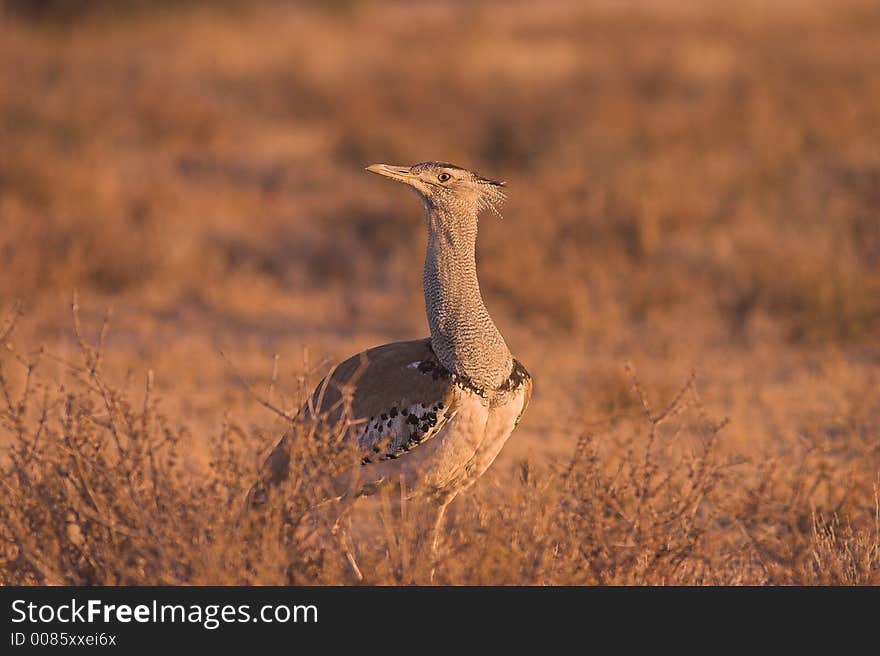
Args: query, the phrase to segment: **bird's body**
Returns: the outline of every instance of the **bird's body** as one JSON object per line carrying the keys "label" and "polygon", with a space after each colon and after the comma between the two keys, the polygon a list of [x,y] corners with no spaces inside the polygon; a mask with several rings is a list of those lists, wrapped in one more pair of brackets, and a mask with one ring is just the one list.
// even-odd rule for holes
{"label": "bird's body", "polygon": [[[443,368],[431,348],[429,338],[379,346],[352,357],[337,366],[329,377],[318,386],[309,403],[298,413],[296,421],[319,422],[326,427],[333,427],[346,415],[352,417],[354,429],[346,432],[362,451],[361,466],[334,479],[334,492],[341,496],[350,492],[369,493],[385,481],[400,481],[413,493],[442,499],[453,495],[476,480],[495,459],[527,406],[531,392],[531,378],[518,362],[502,387],[487,394]],[[277,483],[285,479],[289,471],[289,447],[286,436],[270,455],[265,467],[269,482]],[[344,390],[353,390],[347,404],[343,398]]]}
{"label": "bird's body", "polygon": [[[426,163],[408,167],[373,166],[367,169],[408,184],[417,190],[425,208],[429,236],[423,278],[430,338],[386,344],[356,355],[336,366],[315,391],[295,420],[331,426],[347,420],[346,438],[357,446],[361,463],[335,478],[332,485],[339,496],[369,494],[386,482],[401,482],[409,494],[435,498],[442,510],[457,493],[475,481],[491,465],[522,416],[531,396],[532,380],[525,368],[514,359],[484,305],[477,281],[475,255],[478,210],[495,207],[503,198],[498,184],[448,164]],[[251,505],[261,504],[269,489],[290,475],[290,432],[268,457],[262,478],[250,493]]]}

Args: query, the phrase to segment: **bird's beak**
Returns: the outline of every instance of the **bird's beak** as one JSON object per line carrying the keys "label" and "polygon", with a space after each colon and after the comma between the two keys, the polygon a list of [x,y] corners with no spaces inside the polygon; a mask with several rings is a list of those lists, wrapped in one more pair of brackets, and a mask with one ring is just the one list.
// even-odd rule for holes
{"label": "bird's beak", "polygon": [[366,167],[366,170],[401,182],[409,182],[412,180],[413,176],[410,171],[410,167],[402,166],[395,166],[383,164],[376,164]]}

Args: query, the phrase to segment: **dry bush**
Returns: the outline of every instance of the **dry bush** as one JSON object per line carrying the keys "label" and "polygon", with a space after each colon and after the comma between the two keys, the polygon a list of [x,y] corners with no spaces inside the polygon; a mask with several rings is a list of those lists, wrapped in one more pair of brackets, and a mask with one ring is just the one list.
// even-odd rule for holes
{"label": "dry bush", "polygon": [[[0,510],[0,584],[134,585],[157,584],[335,584],[361,581],[371,584],[612,584],[877,583],[880,579],[880,508],[875,485],[870,509],[861,490],[825,510],[815,508],[812,492],[826,475],[821,458],[781,477],[759,476],[755,486],[746,485],[743,464],[726,460],[716,448],[726,422],[707,418],[691,378],[662,411],[654,411],[636,375],[629,374],[637,417],[600,436],[584,434],[568,461],[546,470],[524,461],[515,480],[501,488],[485,484],[459,500],[436,562],[431,561],[424,539],[428,520],[419,501],[405,501],[393,487],[353,506],[326,500],[331,479],[353,462],[353,455],[335,436],[347,434],[344,429],[317,435],[306,429],[292,436],[292,474],[261,512],[242,515],[244,495],[256,476],[254,454],[266,440],[229,422],[211,442],[211,461],[204,472],[182,466],[180,455],[192,439],[186,430],[168,421],[153,393],[152,371],[141,391],[108,383],[102,372],[102,349],[109,325],[105,322],[93,346],[83,339],[74,303],[75,330],[81,358],[64,364],[70,379],[62,384],[40,378],[41,353],[28,360],[14,353],[1,366],[2,426],[9,443],[0,474],[5,498]],[[16,394],[7,372],[18,367],[22,386]],[[6,342],[13,326],[10,320],[0,342]]]}
{"label": "dry bush", "polygon": [[829,521],[817,516],[814,521],[812,546],[813,550],[813,563],[806,581],[826,585],[843,585],[866,584],[877,585],[880,562],[880,501],[875,497],[875,515],[874,530],[856,530],[848,523],[844,523],[836,516]]}
{"label": "dry bush", "polygon": [[311,434],[295,440],[293,474],[286,486],[288,504],[273,504],[258,522],[240,520],[245,493],[255,479],[254,456],[258,443],[242,429],[229,421],[211,443],[211,461],[206,473],[182,467],[180,455],[192,438],[184,428],[170,424],[153,396],[151,371],[137,401],[130,384],[117,388],[107,383],[100,368],[106,323],[94,347],[80,338],[80,362],[64,362],[71,379],[63,384],[38,379],[40,360],[13,359],[23,371],[23,387],[17,396],[0,367],[0,391],[3,397],[2,428],[11,435],[1,477],[5,500],[0,508],[0,538],[3,544],[0,584],[97,585],[328,582],[324,547],[304,548],[328,527],[315,520],[305,526],[307,512],[326,497],[320,485],[332,472],[333,455],[332,442],[317,442]]}
{"label": "dry bush", "polygon": [[[372,287],[398,278],[421,258],[409,211],[402,232],[384,228],[370,216],[386,216],[397,203],[380,207],[376,187],[356,177],[367,160],[413,161],[429,156],[468,164],[512,183],[506,239],[481,241],[484,284],[511,315],[564,336],[583,330],[584,296],[636,321],[702,311],[701,298],[717,299],[711,317],[735,334],[748,333],[753,319],[768,316],[796,343],[875,343],[879,320],[877,150],[872,128],[880,114],[874,46],[880,21],[873,4],[851,0],[837,8],[793,5],[767,12],[731,11],[722,3],[651,5],[642,12],[561,2],[541,11],[522,6],[381,7],[352,2],[350,12],[326,12],[309,3],[260,3],[242,16],[195,3],[174,13],[144,10],[135,21],[76,22],[60,45],[51,28],[11,19],[4,25],[2,85],[11,91],[0,102],[0,210],[5,214],[0,246],[14,275],[0,281],[0,293],[31,298],[77,287],[137,296],[145,287],[162,288],[174,305],[245,274],[277,287],[305,281],[326,292],[357,275]],[[62,0],[44,4],[49,13],[117,3]],[[792,32],[808,35],[789,47]]]}

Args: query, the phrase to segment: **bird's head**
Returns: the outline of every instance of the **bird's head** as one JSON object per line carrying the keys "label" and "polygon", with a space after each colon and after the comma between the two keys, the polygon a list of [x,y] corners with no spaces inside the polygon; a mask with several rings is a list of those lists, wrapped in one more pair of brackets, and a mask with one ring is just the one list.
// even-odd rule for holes
{"label": "bird's head", "polygon": [[448,163],[430,162],[424,162],[410,166],[398,166],[379,164],[368,166],[366,170],[406,184],[413,188],[421,198],[427,207],[454,212],[490,210],[500,217],[500,208],[505,198],[503,188],[505,183],[487,179],[473,172]]}

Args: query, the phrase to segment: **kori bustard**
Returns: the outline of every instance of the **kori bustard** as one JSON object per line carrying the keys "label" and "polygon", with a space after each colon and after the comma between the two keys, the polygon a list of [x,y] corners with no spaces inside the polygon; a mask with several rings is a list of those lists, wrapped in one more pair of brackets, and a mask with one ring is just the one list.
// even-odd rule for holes
{"label": "kori bustard", "polygon": [[[409,495],[427,497],[437,505],[431,545],[434,550],[445,509],[458,492],[472,484],[491,465],[518,423],[530,399],[533,383],[527,370],[514,358],[483,302],[478,284],[475,256],[479,212],[486,209],[497,213],[504,198],[502,184],[448,163],[426,162],[410,166],[372,165],[367,170],[402,183],[415,190],[424,207],[429,236],[422,283],[431,338],[385,344],[355,355],[336,366],[297,415],[296,421],[338,423],[345,411],[352,427],[347,437],[359,450],[360,464],[332,481],[336,496],[352,498],[375,491],[383,483],[400,482]],[[249,494],[249,507],[264,505],[272,489],[289,477],[291,429],[266,460],[261,477]]]}

